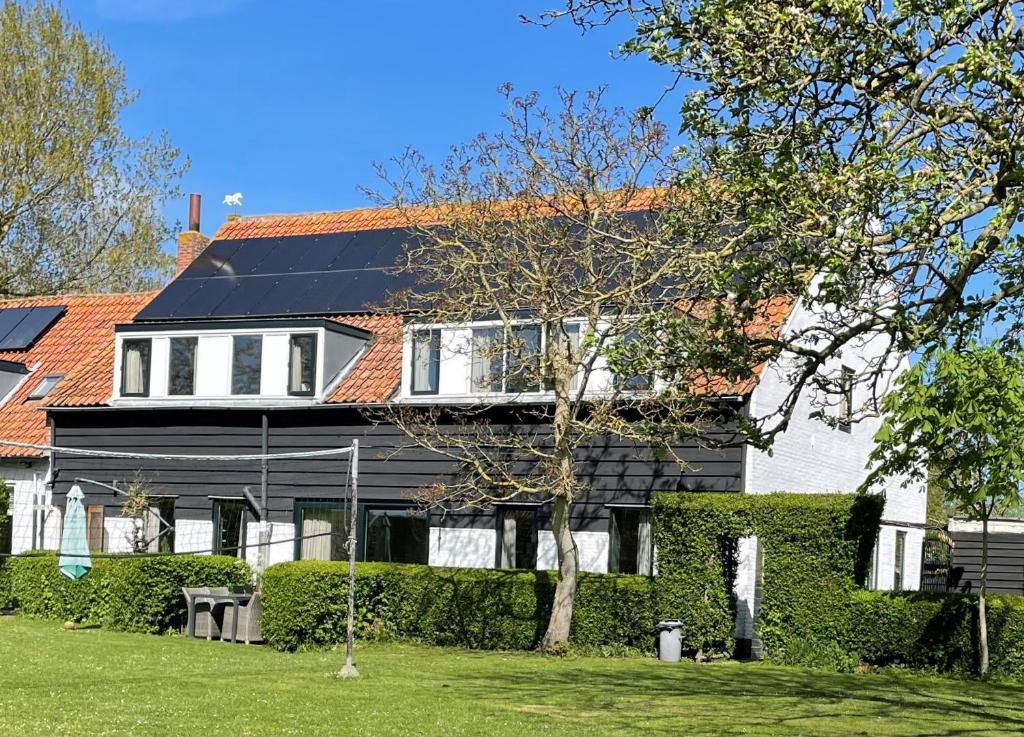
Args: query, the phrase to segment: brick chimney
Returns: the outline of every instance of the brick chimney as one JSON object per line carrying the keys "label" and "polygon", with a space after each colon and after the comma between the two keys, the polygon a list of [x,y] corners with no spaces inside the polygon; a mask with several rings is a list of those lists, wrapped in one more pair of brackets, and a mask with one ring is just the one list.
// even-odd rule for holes
{"label": "brick chimney", "polygon": [[191,193],[189,199],[188,229],[178,235],[178,246],[175,275],[179,274],[200,255],[211,240],[200,232],[201,194]]}

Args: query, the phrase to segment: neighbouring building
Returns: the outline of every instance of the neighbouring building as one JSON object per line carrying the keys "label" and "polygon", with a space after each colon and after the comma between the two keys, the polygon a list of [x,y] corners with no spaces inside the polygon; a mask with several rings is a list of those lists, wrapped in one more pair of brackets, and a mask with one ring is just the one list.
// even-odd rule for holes
{"label": "neighbouring building", "polygon": [[[403,325],[402,317],[372,310],[407,280],[389,271],[408,236],[393,210],[369,209],[342,212],[242,217],[227,221],[210,243],[198,233],[198,216],[180,240],[179,273],[159,294],[122,319],[102,345],[63,378],[45,400],[55,446],[174,453],[270,453],[336,447],[360,439],[359,558],[448,566],[555,568],[555,549],[547,505],[511,504],[431,515],[413,507],[409,493],[455,470],[446,459],[410,447],[399,429],[373,420],[371,411],[390,402],[457,404],[485,401],[510,414],[518,404],[550,401],[543,391],[517,392],[515,401],[499,386],[481,388],[473,352],[451,349],[495,326],[485,321],[464,325]],[[592,443],[579,460],[579,476],[589,489],[575,508],[572,523],[585,570],[651,573],[656,565],[648,504],[655,491],[772,492],[854,492],[863,481],[877,423],[870,420],[829,425],[816,416],[806,399],[770,455],[741,444],[717,451],[686,442],[677,449],[684,466],[628,441],[612,438]],[[242,489],[259,490],[262,479],[259,463],[200,463],[81,457],[57,452],[53,457],[52,486],[56,507],[77,478],[124,485],[137,478],[147,483],[159,521],[152,549],[229,552],[255,559],[257,532]],[[344,528],[347,461],[339,457],[276,461],[267,470],[272,563],[297,558],[342,559],[342,536],[325,534]],[[924,489],[887,487],[883,526],[869,583],[879,589],[918,587],[925,514]],[[759,379],[721,399],[753,414],[769,411],[787,384],[782,366],[763,366]],[[126,525],[115,494],[86,485],[88,505],[99,508],[97,546],[109,551],[126,550]],[[739,634],[748,636],[756,589],[756,540],[743,542],[737,588],[740,605]],[[881,349],[869,339],[826,368],[841,381],[851,380],[844,413],[861,401],[852,379]],[[765,329],[783,331],[814,317],[798,302],[781,297],[767,306]]]}
{"label": "neighbouring building", "polygon": [[[76,295],[0,300],[0,439],[34,445],[48,445],[51,438],[44,402],[69,374],[98,351],[113,343],[114,325],[130,320],[154,294]],[[56,546],[59,534],[59,516],[51,503],[50,455],[42,450],[0,445],[0,477],[10,489],[10,511],[6,529],[0,532],[0,553],[17,553],[32,549]]]}

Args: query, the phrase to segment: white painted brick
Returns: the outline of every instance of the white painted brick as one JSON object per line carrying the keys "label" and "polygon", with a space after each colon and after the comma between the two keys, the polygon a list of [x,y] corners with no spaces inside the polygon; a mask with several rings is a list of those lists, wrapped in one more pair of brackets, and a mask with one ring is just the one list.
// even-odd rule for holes
{"label": "white painted brick", "polygon": [[493,568],[495,564],[497,535],[494,529],[449,528],[431,527],[429,531],[429,564],[433,566],[479,568]]}

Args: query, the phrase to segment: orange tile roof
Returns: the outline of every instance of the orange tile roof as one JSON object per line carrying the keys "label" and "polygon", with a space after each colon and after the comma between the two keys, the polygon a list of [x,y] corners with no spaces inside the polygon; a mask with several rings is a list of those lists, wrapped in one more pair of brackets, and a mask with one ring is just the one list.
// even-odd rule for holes
{"label": "orange tile roof", "polygon": [[368,331],[374,334],[366,351],[356,364],[327,398],[327,403],[380,403],[385,401],[398,389],[401,379],[402,343],[402,317],[395,315],[365,315],[335,318],[339,322]]}
{"label": "orange tile roof", "polygon": [[[214,239],[239,239],[295,236],[407,227],[413,223],[421,227],[440,224],[451,219],[456,212],[450,208],[415,206],[402,209],[391,207],[362,208],[340,211],[287,214],[271,214],[236,217],[227,221],[216,233]],[[663,190],[645,189],[637,192],[627,200],[615,204],[615,209],[621,212],[649,209],[659,202],[664,202]],[[510,203],[496,202],[485,205],[491,213],[509,212],[512,205],[520,205],[534,213],[547,209],[526,203]]]}
{"label": "orange tile roof", "polygon": [[[0,300],[0,309],[7,308],[64,305],[67,311],[27,349],[18,351],[0,351],[0,359],[24,364],[33,372],[0,407],[0,439],[43,444],[50,440],[44,404],[51,404],[53,398],[77,385],[71,377],[81,373],[82,367],[92,365],[94,354],[109,347],[112,354],[114,324],[130,321],[136,312],[151,299],[154,293],[104,295],[64,295],[4,300]],[[29,400],[28,396],[45,376],[60,375],[64,377],[45,400]],[[0,457],[23,457],[42,456],[41,452],[0,446]],[[109,396],[112,372],[112,368],[96,381],[105,384],[104,402]]]}

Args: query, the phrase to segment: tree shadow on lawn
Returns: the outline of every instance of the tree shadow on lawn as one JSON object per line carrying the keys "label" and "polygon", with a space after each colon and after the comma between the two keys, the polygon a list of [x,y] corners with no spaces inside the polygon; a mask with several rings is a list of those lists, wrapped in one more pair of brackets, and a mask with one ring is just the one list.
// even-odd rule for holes
{"label": "tree shadow on lawn", "polygon": [[529,670],[512,669],[505,675],[491,674],[485,679],[466,674],[458,685],[473,698],[492,699],[495,692],[507,694],[523,705],[521,710],[582,719],[599,712],[601,725],[629,731],[642,722],[644,734],[679,734],[682,725],[707,729],[689,734],[761,733],[776,724],[778,734],[891,734],[948,737],[977,734],[1024,734],[1024,688],[1006,683],[982,683],[892,671],[862,675],[843,674],[752,664],[703,665],[686,664],[676,666],[646,660],[641,668],[636,661],[608,661],[596,667],[585,665]]}

